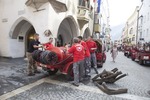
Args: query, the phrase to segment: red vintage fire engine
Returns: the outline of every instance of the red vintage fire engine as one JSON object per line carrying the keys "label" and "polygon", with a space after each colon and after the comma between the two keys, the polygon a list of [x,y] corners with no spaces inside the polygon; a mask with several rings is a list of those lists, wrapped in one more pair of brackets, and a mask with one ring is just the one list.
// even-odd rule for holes
{"label": "red vintage fire engine", "polygon": [[[65,47],[54,47],[48,50],[43,51],[39,50],[34,51],[33,54],[33,59],[37,62],[38,66],[42,67],[44,71],[45,70],[46,71],[51,75],[55,74],[59,70],[61,73],[66,74],[68,79],[72,79],[73,77],[73,69],[72,71],[73,65],[73,58],[72,54],[68,54]],[[104,52],[102,52],[102,42],[101,44],[100,40],[95,40],[96,43],[98,47],[96,53],[97,60],[98,62],[98,66],[102,67],[104,62],[105,62],[106,58],[106,56]]]}
{"label": "red vintage fire engine", "polygon": [[106,55],[104,51],[104,47],[102,41],[98,39],[94,41],[96,42],[98,48],[96,52],[97,61],[97,65],[99,69],[100,68],[103,67],[103,63],[105,63],[106,59]]}
{"label": "red vintage fire engine", "polygon": [[143,44],[143,46],[139,46],[133,50],[135,51],[133,53],[132,51],[131,58],[133,60],[134,60],[138,61],[140,65],[146,64],[150,64],[150,43],[147,43]]}

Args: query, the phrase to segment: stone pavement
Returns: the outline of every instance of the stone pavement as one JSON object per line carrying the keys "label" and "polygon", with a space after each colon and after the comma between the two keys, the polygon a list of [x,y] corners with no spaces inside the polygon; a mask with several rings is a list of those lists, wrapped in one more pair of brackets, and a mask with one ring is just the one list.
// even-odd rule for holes
{"label": "stone pavement", "polygon": [[[79,87],[75,87],[71,85],[70,84],[70,83],[66,81],[65,77],[66,76],[59,73],[53,76],[51,76],[41,79],[37,81],[35,81],[37,76],[34,77],[30,80],[34,79],[34,81],[26,83],[31,83],[31,84],[24,86],[24,83],[23,85],[19,85],[18,87],[22,87],[13,91],[0,96],[0,100],[6,98],[4,99],[13,100],[131,100],[129,99],[136,100],[150,100],[150,94],[147,93],[150,89],[150,84],[149,86],[150,80],[149,78],[150,74],[150,67],[148,66],[142,66],[135,62],[134,62],[130,59],[123,56],[123,53],[119,53],[119,54],[116,60],[116,64],[111,61],[111,57],[109,53],[107,53],[107,58],[106,63],[105,63],[103,68],[99,69],[99,72],[103,71],[103,69],[110,70],[116,67],[124,73],[128,73],[128,76],[118,81],[114,84],[108,84],[109,87],[114,88],[128,88],[128,94],[114,95],[111,96],[107,95],[100,90],[90,81],[84,83],[81,83]],[[25,67],[25,61],[22,65],[22,62],[20,65]],[[95,74],[93,70],[92,73],[92,77],[96,75]],[[0,69],[1,71],[1,67],[2,63],[0,63]],[[46,76],[45,72],[42,77]],[[29,80],[29,77],[25,78]],[[19,68],[21,67],[17,67],[17,69]],[[15,79],[14,77],[13,80]]]}
{"label": "stone pavement", "polygon": [[24,59],[24,58],[13,59],[9,58],[0,58],[0,95],[1,95],[8,92],[20,87],[36,81],[37,80],[47,76],[49,74],[44,73],[46,74],[40,73],[42,74],[36,75],[31,77],[27,76],[27,63]]}

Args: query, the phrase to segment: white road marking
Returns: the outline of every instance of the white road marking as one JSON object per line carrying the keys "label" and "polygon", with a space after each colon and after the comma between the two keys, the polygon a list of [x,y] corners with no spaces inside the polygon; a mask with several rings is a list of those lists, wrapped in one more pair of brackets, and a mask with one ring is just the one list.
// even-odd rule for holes
{"label": "white road marking", "polygon": [[0,100],[5,100],[14,96],[16,96],[16,95],[26,91],[34,87],[43,83],[44,83],[44,79],[40,79],[42,80],[39,80],[35,82],[30,84],[17,89],[12,91],[0,96]]}
{"label": "white road marking", "polygon": [[[53,80],[48,78],[45,78],[41,79],[35,82],[30,84],[17,89],[12,91],[0,96],[0,100],[5,100],[14,96],[16,96],[16,95],[31,89],[32,88],[41,84],[45,82],[46,83],[48,83],[58,85],[65,87],[66,87],[79,90],[90,92],[94,93],[98,93],[102,95],[108,95],[104,93],[100,90],[100,89],[84,85],[79,85],[81,86],[77,87],[74,86],[69,83],[65,83],[55,80]],[[146,97],[136,96],[138,95],[126,94],[120,94],[118,95],[110,95],[112,96],[126,99],[137,100],[150,100],[150,98]]]}

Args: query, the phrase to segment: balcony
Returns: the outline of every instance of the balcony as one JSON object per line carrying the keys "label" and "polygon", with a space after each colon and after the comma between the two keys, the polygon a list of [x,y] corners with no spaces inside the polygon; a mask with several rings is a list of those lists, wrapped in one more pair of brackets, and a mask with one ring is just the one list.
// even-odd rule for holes
{"label": "balcony", "polygon": [[65,12],[69,9],[68,8],[66,4],[66,2],[69,0],[48,0],[51,4],[55,11],[59,13],[61,12]]}
{"label": "balcony", "polygon": [[89,9],[85,7],[81,6],[78,6],[78,12],[77,17],[80,27],[80,29],[86,24],[89,22],[89,17],[90,19],[89,14]]}
{"label": "balcony", "polygon": [[100,33],[101,31],[101,29],[100,24],[96,23],[94,25],[94,32],[96,33]]}
{"label": "balcony", "polygon": [[44,4],[48,2],[48,0],[27,0],[25,4],[27,5],[25,6],[29,6],[33,8],[38,9]]}
{"label": "balcony", "polygon": [[68,10],[66,4],[66,0],[27,0],[25,4],[27,5],[25,6],[29,6],[36,9],[37,11],[41,9],[38,9],[44,4],[48,2],[51,3],[52,6],[55,11],[59,13],[62,12],[66,12]]}

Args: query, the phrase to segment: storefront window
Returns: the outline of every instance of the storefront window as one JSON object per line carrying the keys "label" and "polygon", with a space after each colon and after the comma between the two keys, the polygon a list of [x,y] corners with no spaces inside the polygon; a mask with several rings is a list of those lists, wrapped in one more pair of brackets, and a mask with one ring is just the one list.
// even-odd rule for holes
{"label": "storefront window", "polygon": [[79,6],[83,6],[87,8],[89,8],[90,2],[90,0],[79,0]]}

